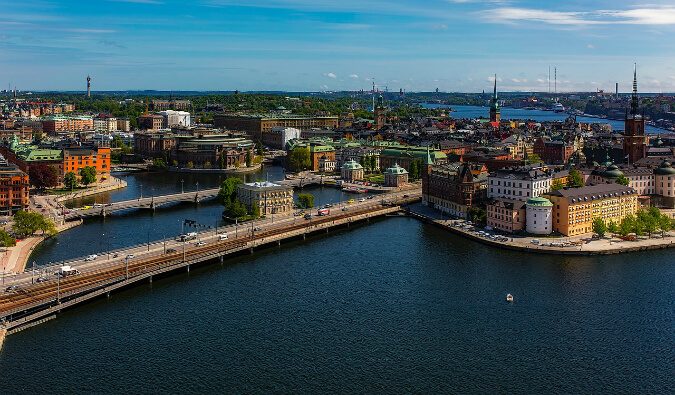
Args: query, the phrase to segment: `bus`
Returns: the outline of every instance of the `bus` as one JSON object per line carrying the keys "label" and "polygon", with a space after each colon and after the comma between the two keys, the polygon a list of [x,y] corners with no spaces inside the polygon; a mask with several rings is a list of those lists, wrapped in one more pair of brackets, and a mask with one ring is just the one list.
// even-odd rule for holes
{"label": "bus", "polygon": [[330,211],[328,208],[323,208],[318,210],[318,215],[321,216],[329,215]]}

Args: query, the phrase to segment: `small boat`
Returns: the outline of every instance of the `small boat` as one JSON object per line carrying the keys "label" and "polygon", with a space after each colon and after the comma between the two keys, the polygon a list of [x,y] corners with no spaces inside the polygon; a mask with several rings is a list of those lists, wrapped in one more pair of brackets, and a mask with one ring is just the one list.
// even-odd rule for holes
{"label": "small boat", "polygon": [[513,295],[509,294],[507,294],[506,299],[507,302],[513,302],[514,298],[513,299]]}

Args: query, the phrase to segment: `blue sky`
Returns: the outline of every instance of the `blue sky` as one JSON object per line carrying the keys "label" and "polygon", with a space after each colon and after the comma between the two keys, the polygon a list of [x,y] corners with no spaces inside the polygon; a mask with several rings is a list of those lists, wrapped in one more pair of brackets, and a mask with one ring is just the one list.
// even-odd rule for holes
{"label": "blue sky", "polygon": [[30,0],[0,0],[0,89],[17,86],[21,90],[85,90],[87,73],[92,75],[92,90],[156,89],[161,90],[347,90],[370,89],[372,82],[388,90],[427,91],[431,90],[477,92],[490,90],[495,72],[501,91],[548,91],[548,68],[557,68],[558,91],[593,91],[597,88],[612,91],[617,81],[621,92],[630,91],[633,63],[637,62],[640,92],[675,92],[675,5],[673,1],[649,0],[649,5],[630,0],[599,1],[417,0],[208,0],[186,1],[162,0],[75,0],[55,2]]}

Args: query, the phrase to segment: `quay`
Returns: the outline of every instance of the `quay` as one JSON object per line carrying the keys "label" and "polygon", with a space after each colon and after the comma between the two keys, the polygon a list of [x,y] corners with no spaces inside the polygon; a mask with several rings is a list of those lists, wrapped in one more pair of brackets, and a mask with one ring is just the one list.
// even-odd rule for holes
{"label": "quay", "polygon": [[[634,241],[627,241],[616,238],[608,238],[593,240],[587,235],[583,235],[569,238],[531,237],[504,235],[510,241],[498,241],[483,237],[472,231],[453,226],[459,220],[443,218],[439,212],[430,208],[418,205],[405,208],[405,213],[411,217],[433,225],[450,232],[470,239],[482,244],[505,249],[531,253],[545,254],[589,256],[596,255],[605,255],[661,249],[675,248],[675,239],[672,234],[666,233],[665,237],[656,237],[641,239]],[[552,246],[543,244],[554,242],[563,239],[573,241],[577,245],[567,246]],[[531,243],[535,239],[540,240],[540,244]]]}
{"label": "quay", "polygon": [[[151,282],[158,276],[179,270],[189,271],[192,266],[214,261],[224,262],[225,257],[243,253],[253,253],[256,249],[279,246],[283,241],[306,238],[310,234],[327,233],[334,229],[348,227],[353,224],[399,212],[401,207],[394,205],[384,205],[373,200],[361,204],[352,205],[348,210],[307,220],[296,217],[281,221],[263,229],[251,227],[250,231],[241,231],[224,240],[213,232],[203,232],[199,240],[210,242],[185,245],[185,241],[180,242],[172,241],[167,251],[167,244],[158,246],[141,255],[138,251],[133,249],[126,251],[138,254],[139,258],[120,258],[107,261],[82,262],[84,258],[73,260],[82,263],[82,273],[74,276],[51,278],[47,281],[33,284],[30,272],[19,278],[20,289],[0,296],[0,326],[10,334],[22,329],[48,320],[61,311],[98,297],[109,296],[113,292],[143,281]],[[124,253],[120,252],[119,257],[125,257]]]}

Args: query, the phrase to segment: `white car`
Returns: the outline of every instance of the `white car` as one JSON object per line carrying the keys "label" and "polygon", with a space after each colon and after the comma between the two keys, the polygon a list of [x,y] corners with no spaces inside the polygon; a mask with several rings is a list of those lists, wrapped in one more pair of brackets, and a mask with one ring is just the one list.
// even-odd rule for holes
{"label": "white car", "polygon": [[228,239],[228,235],[226,234],[220,234],[219,236],[219,240],[224,240]]}
{"label": "white car", "polygon": [[126,259],[133,259],[135,256],[132,254],[130,254],[126,256]]}
{"label": "white car", "polygon": [[201,241],[199,242],[198,242],[194,245],[197,246],[202,246],[208,244],[205,242]]}
{"label": "white car", "polygon": [[92,255],[88,255],[85,259],[85,261],[91,261],[95,260],[98,256],[99,255],[93,254]]}

